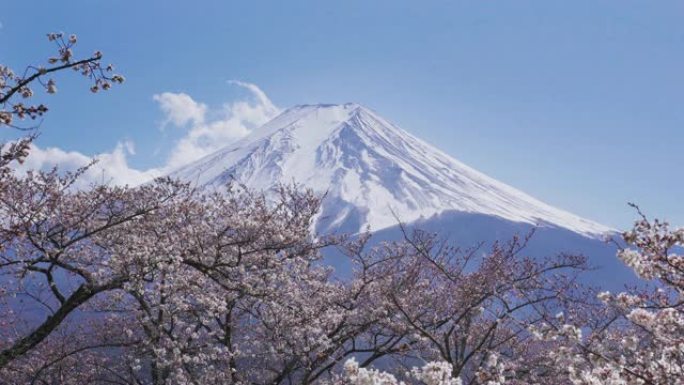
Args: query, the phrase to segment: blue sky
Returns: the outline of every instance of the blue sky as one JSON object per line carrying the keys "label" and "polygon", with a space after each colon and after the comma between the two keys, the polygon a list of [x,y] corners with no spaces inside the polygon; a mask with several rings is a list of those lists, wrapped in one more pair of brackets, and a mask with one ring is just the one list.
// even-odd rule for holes
{"label": "blue sky", "polygon": [[[43,124],[39,145],[90,155],[113,152],[118,143],[134,143],[134,155],[119,145],[131,169],[163,168],[191,129],[222,125],[234,131],[225,111],[250,115],[238,124],[254,125],[274,112],[247,88],[227,82],[237,80],[254,84],[278,107],[321,102],[359,102],[471,166],[554,205],[611,226],[627,228],[635,217],[625,202],[636,201],[648,213],[684,225],[684,206],[679,201],[684,182],[678,174],[684,160],[684,2],[678,1],[337,1],[179,1],[71,0],[67,2],[22,0],[6,2],[0,15],[0,62],[18,68],[49,56],[51,49],[43,33],[61,31],[80,35],[78,52],[85,54],[99,48],[127,79],[126,85],[92,97],[85,83],[73,76],[59,78],[60,93],[46,100],[52,109]],[[164,111],[163,96],[185,94],[202,113],[202,119],[170,119],[171,102]]]}

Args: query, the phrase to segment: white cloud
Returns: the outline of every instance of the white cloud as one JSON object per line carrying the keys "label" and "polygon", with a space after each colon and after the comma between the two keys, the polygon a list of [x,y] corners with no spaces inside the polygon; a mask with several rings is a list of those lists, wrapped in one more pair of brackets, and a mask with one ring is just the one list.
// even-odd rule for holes
{"label": "white cloud", "polygon": [[164,122],[164,126],[168,124],[173,124],[177,126],[182,126],[188,123],[197,124],[202,124],[208,107],[204,104],[195,102],[190,96],[184,93],[175,93],[166,92],[154,95],[153,99],[158,102],[160,109],[164,112],[166,119]]}
{"label": "white cloud", "polygon": [[173,126],[186,131],[175,143],[164,164],[158,167],[145,170],[133,169],[128,162],[128,157],[136,154],[134,144],[130,141],[120,141],[112,151],[99,154],[92,157],[76,151],[69,151],[54,147],[41,147],[33,145],[26,162],[17,169],[23,172],[29,169],[50,169],[55,166],[65,170],[74,170],[91,162],[94,157],[99,161],[82,176],[79,186],[87,186],[94,183],[101,183],[137,185],[163,175],[178,167],[200,158],[245,136],[253,129],[265,123],[280,112],[262,90],[254,84],[237,81],[228,82],[246,89],[251,95],[250,100],[241,100],[226,103],[216,110],[211,110],[204,104],[196,101],[188,94],[164,92],[153,96],[164,115],[162,127]]}
{"label": "white cloud", "polygon": [[75,151],[67,151],[54,147],[41,148],[35,144],[31,146],[30,154],[24,163],[16,168],[21,172],[33,169],[47,170],[57,166],[61,169],[73,171],[90,163],[95,159],[96,163],[89,168],[79,181],[78,186],[85,187],[94,183],[100,183],[120,185],[137,185],[161,175],[161,169],[137,170],[129,166],[127,156],[135,154],[133,143],[129,141],[124,141],[118,143],[111,152],[102,153],[91,157]]}
{"label": "white cloud", "polygon": [[181,166],[209,154],[230,143],[245,136],[253,129],[265,123],[278,114],[280,110],[271,101],[260,88],[253,84],[239,81],[232,81],[228,83],[244,88],[250,92],[253,100],[244,100],[225,103],[221,108],[214,111],[208,110],[204,104],[197,102],[187,95],[182,93],[175,94],[169,93],[154,95],[154,99],[159,103],[160,107],[165,114],[165,124],[172,123],[181,129],[189,122],[190,126],[185,136],[178,140],[168,159],[167,166],[173,168]]}

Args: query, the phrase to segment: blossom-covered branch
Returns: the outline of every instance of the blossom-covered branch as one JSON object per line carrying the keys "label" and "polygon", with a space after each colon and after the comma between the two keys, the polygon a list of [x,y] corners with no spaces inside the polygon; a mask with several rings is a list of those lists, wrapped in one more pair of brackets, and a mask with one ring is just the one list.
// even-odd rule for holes
{"label": "blossom-covered branch", "polygon": [[75,59],[73,49],[77,42],[76,34],[66,37],[61,33],[49,33],[47,39],[56,44],[57,48],[57,55],[47,59],[48,66],[29,66],[19,75],[7,66],[0,65],[0,125],[23,129],[27,129],[15,123],[15,118],[21,120],[28,118],[33,120],[45,114],[49,108],[43,104],[26,104],[20,100],[14,101],[19,97],[24,100],[29,99],[34,95],[32,84],[36,83],[49,94],[57,93],[56,81],[48,75],[69,69],[79,72],[92,82],[91,91],[107,90],[115,83],[124,83],[124,78],[120,75],[112,73],[113,69],[112,65],[103,66],[101,62],[103,56],[100,51],[96,51],[92,56],[81,59]]}

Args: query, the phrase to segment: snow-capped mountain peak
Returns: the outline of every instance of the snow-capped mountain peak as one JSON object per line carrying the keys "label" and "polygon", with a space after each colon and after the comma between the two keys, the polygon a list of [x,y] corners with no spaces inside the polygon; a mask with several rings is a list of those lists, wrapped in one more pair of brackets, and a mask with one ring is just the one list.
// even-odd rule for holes
{"label": "snow-capped mountain peak", "polygon": [[319,231],[338,229],[354,232],[364,230],[368,225],[373,231],[396,225],[398,220],[408,222],[450,211],[457,211],[490,215],[512,221],[565,228],[587,236],[596,237],[612,229],[546,204],[520,191],[482,174],[408,133],[367,108],[355,103],[303,105],[292,107],[239,141],[175,171],[172,176],[203,186],[218,186],[234,179],[254,189],[266,190],[279,183],[297,182],[327,195],[316,226]]}

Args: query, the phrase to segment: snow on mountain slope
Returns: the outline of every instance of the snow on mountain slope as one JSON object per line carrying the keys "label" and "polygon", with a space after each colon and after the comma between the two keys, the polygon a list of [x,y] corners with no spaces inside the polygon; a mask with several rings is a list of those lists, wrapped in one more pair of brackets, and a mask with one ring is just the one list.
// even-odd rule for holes
{"label": "snow on mountain slope", "polygon": [[612,229],[548,205],[518,190],[478,172],[394,125],[367,108],[353,103],[341,105],[304,105],[291,108],[239,141],[175,171],[170,175],[202,186],[213,187],[235,180],[255,189],[266,190],[279,183],[297,182],[327,195],[316,225],[318,231],[341,229],[353,232],[365,230],[367,225],[374,231],[396,225],[398,219],[405,223],[427,218],[446,211],[458,211],[496,216],[510,221],[545,226],[558,226],[594,239]]}

